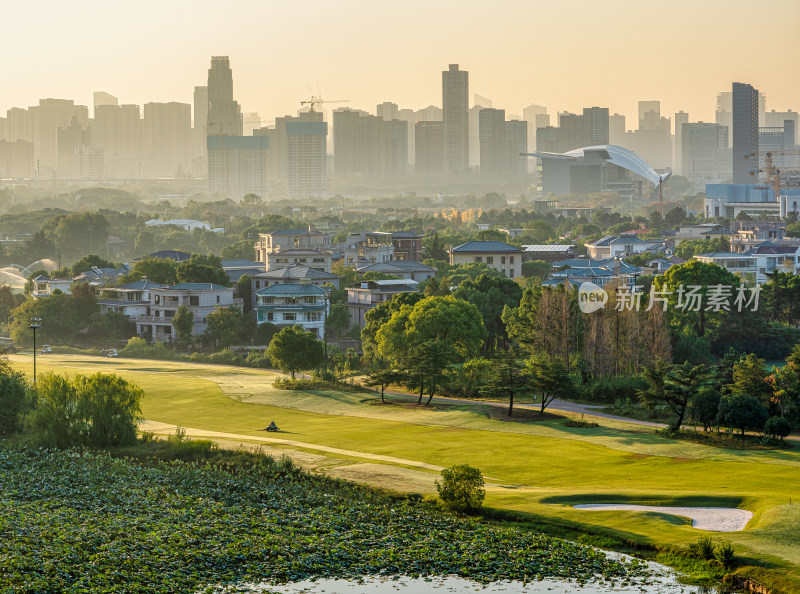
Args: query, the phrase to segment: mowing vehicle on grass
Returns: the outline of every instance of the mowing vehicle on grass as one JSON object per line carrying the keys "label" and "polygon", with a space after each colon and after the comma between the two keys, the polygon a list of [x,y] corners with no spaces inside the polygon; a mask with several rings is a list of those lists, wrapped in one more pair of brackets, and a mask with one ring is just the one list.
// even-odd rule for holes
{"label": "mowing vehicle on grass", "polygon": [[52,354],[52,349],[51,345],[43,345],[41,348],[41,354]]}

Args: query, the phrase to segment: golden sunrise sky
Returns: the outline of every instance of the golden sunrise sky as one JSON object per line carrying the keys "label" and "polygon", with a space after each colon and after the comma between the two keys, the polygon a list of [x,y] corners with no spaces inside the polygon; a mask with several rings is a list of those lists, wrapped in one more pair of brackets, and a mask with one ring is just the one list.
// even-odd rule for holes
{"label": "golden sunrise sky", "polygon": [[688,110],[691,120],[713,121],[716,92],[730,89],[732,80],[751,83],[767,96],[767,110],[800,109],[800,34],[800,0],[493,0],[320,1],[248,0],[143,0],[135,2],[88,0],[27,2],[12,0],[3,3],[3,20],[0,113],[13,106],[28,107],[44,97],[67,98],[91,107],[93,91],[102,90],[117,96],[121,103],[143,104],[152,101],[192,101],[193,86],[205,84],[211,55],[229,55],[234,76],[234,94],[245,112],[257,111],[265,122],[296,111],[300,102],[318,88],[327,99],[351,99],[349,106],[374,112],[376,103],[389,100],[413,109],[441,103],[441,71],[454,62],[470,72],[470,91],[489,98],[511,115],[532,103],[548,106],[550,113],[598,105],[628,116],[627,126],[634,129],[638,99],[660,99],[664,116]]}

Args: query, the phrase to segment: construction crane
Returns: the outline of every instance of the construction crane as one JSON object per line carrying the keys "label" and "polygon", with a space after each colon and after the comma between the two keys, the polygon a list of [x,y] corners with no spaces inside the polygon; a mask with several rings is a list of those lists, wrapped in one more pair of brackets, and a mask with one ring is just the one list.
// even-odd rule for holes
{"label": "construction crane", "polygon": [[[750,175],[755,175],[762,172],[766,174],[767,178],[767,183],[772,186],[775,199],[782,205],[781,197],[781,169],[777,168],[774,164],[773,156],[782,155],[800,155],[800,150],[796,149],[786,149],[782,150],[776,150],[760,151],[753,153],[748,153],[744,155],[745,159],[752,157],[759,157],[763,155],[765,159],[764,169],[753,169],[749,171]],[[781,206],[780,211],[780,217],[785,216],[783,207]],[[789,169],[792,171],[798,171],[795,169]]]}
{"label": "construction crane", "polygon": [[759,157],[763,155],[765,158],[765,164],[764,169],[754,169],[749,172],[752,175],[763,172],[767,177],[767,181],[773,188],[776,200],[779,198],[781,186],[781,170],[774,165],[773,156],[782,155],[800,155],[800,150],[796,149],[787,149],[783,150],[776,150],[760,151],[753,153],[748,153],[744,155],[745,159],[752,157]]}
{"label": "construction crane", "polygon": [[309,112],[314,114],[315,110],[315,106],[325,103],[343,103],[350,102],[350,100],[325,100],[320,97],[322,96],[316,96],[312,95],[310,99],[301,101],[300,104],[304,106],[305,105],[309,105]]}

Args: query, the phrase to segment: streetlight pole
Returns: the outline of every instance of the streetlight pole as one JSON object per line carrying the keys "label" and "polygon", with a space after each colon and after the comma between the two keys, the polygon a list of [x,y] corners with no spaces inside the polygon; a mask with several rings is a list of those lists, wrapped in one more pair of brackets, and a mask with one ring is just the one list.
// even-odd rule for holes
{"label": "streetlight pole", "polygon": [[41,318],[37,317],[32,317],[34,318],[30,318],[30,322],[28,328],[33,329],[33,383],[36,384],[36,330],[41,327]]}
{"label": "streetlight pole", "polygon": [[326,290],[324,298],[324,327],[323,331],[324,337],[324,377],[327,381],[328,369],[328,352],[327,329],[327,314],[329,298],[330,293]]}
{"label": "streetlight pole", "polygon": [[93,225],[89,225],[88,229],[90,233],[90,255],[93,251],[93,233],[94,227]]}

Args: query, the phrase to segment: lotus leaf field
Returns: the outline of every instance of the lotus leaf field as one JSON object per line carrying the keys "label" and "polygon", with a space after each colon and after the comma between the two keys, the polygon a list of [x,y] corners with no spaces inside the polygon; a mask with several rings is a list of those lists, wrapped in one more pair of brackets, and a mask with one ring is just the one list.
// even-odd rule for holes
{"label": "lotus leaf field", "polygon": [[647,572],[639,562],[620,563],[589,547],[523,530],[514,530],[448,515],[417,499],[393,498],[350,483],[305,474],[289,464],[264,457],[262,462],[248,467],[170,462],[146,462],[82,452],[0,448],[0,590],[41,592],[192,592],[217,585],[267,580],[275,583],[315,578],[359,578],[366,575],[456,575],[484,582],[499,580],[531,580],[554,577],[585,581],[596,577],[622,582]]}

